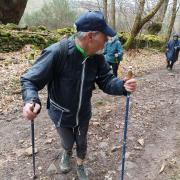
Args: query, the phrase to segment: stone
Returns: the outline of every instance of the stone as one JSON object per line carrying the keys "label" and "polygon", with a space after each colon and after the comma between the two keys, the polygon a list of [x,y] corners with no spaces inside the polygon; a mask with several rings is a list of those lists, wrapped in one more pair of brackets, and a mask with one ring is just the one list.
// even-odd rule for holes
{"label": "stone", "polygon": [[145,139],[141,138],[139,140],[138,138],[138,143],[142,146],[144,146],[144,140]]}
{"label": "stone", "polygon": [[[29,156],[33,155],[32,154],[32,146],[30,147],[26,149],[25,148],[24,155]],[[38,151],[36,147],[35,150],[35,154],[39,152]]]}
{"label": "stone", "polygon": [[57,169],[54,163],[53,163],[48,167],[47,171],[48,175],[56,174],[57,173]]}
{"label": "stone", "polygon": [[100,144],[99,142],[99,147],[102,149],[107,149],[108,147],[108,143],[106,142],[101,142]]}

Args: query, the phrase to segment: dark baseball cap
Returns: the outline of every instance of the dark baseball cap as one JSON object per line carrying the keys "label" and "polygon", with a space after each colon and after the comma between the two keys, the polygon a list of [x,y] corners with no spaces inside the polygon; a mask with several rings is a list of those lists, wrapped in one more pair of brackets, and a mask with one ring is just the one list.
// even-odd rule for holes
{"label": "dark baseball cap", "polygon": [[172,37],[178,37],[180,36],[176,33],[172,35],[174,36]]}
{"label": "dark baseball cap", "polygon": [[92,31],[99,31],[103,33],[108,36],[113,37],[116,35],[116,32],[115,32],[108,26],[102,13],[103,12],[97,11],[88,11],[80,16],[75,22],[76,30],[79,31],[85,32]]}

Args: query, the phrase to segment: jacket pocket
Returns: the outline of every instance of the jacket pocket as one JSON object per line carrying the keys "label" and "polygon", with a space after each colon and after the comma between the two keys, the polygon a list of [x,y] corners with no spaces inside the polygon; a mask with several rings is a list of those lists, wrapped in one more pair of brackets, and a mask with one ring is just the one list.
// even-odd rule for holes
{"label": "jacket pocket", "polygon": [[50,99],[50,108],[48,109],[48,113],[51,119],[54,123],[56,127],[60,127],[62,118],[63,117],[63,113],[68,112],[69,112],[71,111],[67,109],[61,106],[60,106],[56,103]]}

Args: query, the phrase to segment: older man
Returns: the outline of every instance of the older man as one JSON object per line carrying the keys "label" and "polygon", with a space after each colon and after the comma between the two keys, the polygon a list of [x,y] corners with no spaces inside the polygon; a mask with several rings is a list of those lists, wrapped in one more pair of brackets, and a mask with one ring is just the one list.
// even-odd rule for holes
{"label": "older man", "polygon": [[[23,114],[27,119],[31,120],[35,118],[40,110],[41,106],[40,100],[38,96],[38,91],[48,84],[48,93],[49,97],[48,104],[48,112],[51,119],[54,123],[61,138],[62,145],[64,149],[60,163],[60,169],[64,172],[69,172],[71,168],[70,164],[70,160],[74,143],[76,143],[77,159],[77,174],[80,180],[87,180],[88,178],[83,162],[85,158],[87,149],[87,134],[89,123],[91,116],[91,98],[95,83],[105,92],[112,95],[125,95],[126,97],[127,92],[134,92],[136,88],[136,79],[131,79],[124,81],[117,78],[112,74],[109,66],[105,61],[103,56],[101,53],[108,36],[113,37],[116,33],[107,25],[101,12],[97,11],[89,11],[79,17],[75,23],[77,31],[74,39],[67,39],[67,53],[65,61],[59,73],[55,73],[57,68],[56,62],[61,60],[63,52],[60,51],[60,42],[56,43],[45,49],[37,61],[28,72],[21,77],[22,91],[24,103]],[[32,111],[32,102],[34,107]]]}

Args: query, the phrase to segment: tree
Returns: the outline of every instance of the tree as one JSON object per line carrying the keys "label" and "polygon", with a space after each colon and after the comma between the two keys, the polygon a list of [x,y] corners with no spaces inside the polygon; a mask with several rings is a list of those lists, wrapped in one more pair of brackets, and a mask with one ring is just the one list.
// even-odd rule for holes
{"label": "tree", "polygon": [[112,0],[111,5],[112,3],[112,26],[115,31],[116,27],[116,17],[115,16],[116,12],[115,8],[116,10],[115,5],[115,0]]}
{"label": "tree", "polygon": [[53,0],[47,4],[46,2],[43,7],[38,11],[37,12],[33,12],[33,14],[26,14],[24,15],[23,24],[26,24],[30,26],[34,26],[43,25],[51,29],[54,29],[68,27],[72,27],[75,19],[77,15],[75,11],[71,10],[73,9],[71,8],[68,0]]}
{"label": "tree", "polygon": [[103,0],[103,13],[106,20],[107,21],[108,21],[107,10],[107,0]]}
{"label": "tree", "polygon": [[165,41],[168,41],[171,35],[175,20],[176,16],[177,1],[178,0],[173,0],[172,14],[171,17],[170,22],[168,28],[167,34],[165,39],[167,40]]}
{"label": "tree", "polygon": [[164,0],[159,0],[158,2],[152,9],[144,18],[142,17],[144,13],[144,10],[145,0],[139,0],[138,8],[134,23],[132,29],[128,38],[124,46],[124,48],[128,49],[131,48],[132,45],[135,38],[138,34],[146,22],[148,22],[157,12],[161,6],[163,4]]}
{"label": "tree", "polygon": [[13,23],[18,24],[23,14],[28,0],[0,0],[0,22],[4,24],[11,23]]}
{"label": "tree", "polygon": [[161,31],[164,20],[168,5],[169,1],[170,0],[164,0],[163,4],[162,5],[156,14],[152,21],[148,26],[148,33],[151,34],[157,34]]}

